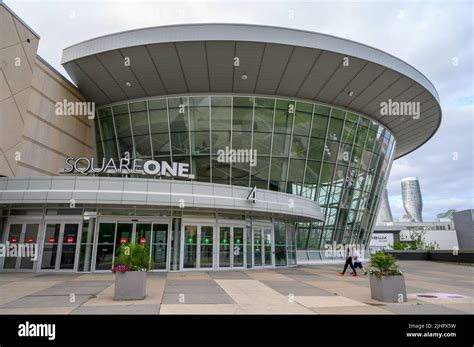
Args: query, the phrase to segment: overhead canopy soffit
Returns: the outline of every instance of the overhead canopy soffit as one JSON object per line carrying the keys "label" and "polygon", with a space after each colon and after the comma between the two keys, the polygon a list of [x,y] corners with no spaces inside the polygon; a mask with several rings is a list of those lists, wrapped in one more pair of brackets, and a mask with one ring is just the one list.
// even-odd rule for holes
{"label": "overhead canopy soffit", "polygon": [[[227,93],[269,95],[309,100],[329,104],[370,116],[391,130],[397,141],[396,159],[424,144],[437,130],[441,121],[441,111],[438,94],[429,80],[412,66],[382,51],[362,44],[323,34],[284,28],[235,24],[192,24],[149,28],[129,31],[105,36],[86,41],[64,49],[62,60],[63,66],[87,99],[101,105],[147,97],[194,93]],[[418,102],[420,106],[420,118],[415,120],[412,116],[382,116],[380,104],[389,100],[401,102]],[[125,65],[126,57],[130,62],[130,66]],[[234,63],[237,56],[238,66]]]}

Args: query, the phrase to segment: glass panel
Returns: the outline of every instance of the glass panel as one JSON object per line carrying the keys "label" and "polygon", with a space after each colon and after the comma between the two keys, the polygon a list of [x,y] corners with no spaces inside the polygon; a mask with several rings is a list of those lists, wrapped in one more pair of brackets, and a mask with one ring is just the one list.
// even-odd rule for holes
{"label": "glass panel", "polygon": [[[22,241],[26,244],[33,244],[37,242],[37,237],[39,228],[39,224],[27,224],[26,227],[24,241]],[[34,263],[30,257],[22,257],[20,265],[21,270],[22,269],[33,269]]]}
{"label": "glass panel", "polygon": [[64,227],[63,241],[61,255],[60,265],[60,269],[70,269],[70,270],[74,269],[75,259],[77,240],[78,234],[79,224],[65,224]]}
{"label": "glass panel", "polygon": [[287,265],[286,252],[286,228],[284,223],[278,222],[274,224],[275,242],[275,266],[283,266]]}
{"label": "glass panel", "polygon": [[[191,124],[190,122],[191,131],[208,131],[210,127],[210,111],[209,106],[201,107],[192,106],[190,109],[190,118]],[[194,100],[197,98],[192,98],[190,99]],[[205,100],[209,100],[206,97]],[[198,98],[201,99],[203,98]]]}
{"label": "glass panel", "polygon": [[[135,243],[150,245],[151,241],[151,231],[152,227],[151,223],[137,223],[136,226]],[[141,239],[143,238],[144,240]]]}
{"label": "glass panel", "polygon": [[193,174],[194,174],[197,181],[204,181],[209,182],[210,180],[210,160],[209,156],[193,156],[192,158],[193,162],[192,166]]}
{"label": "glass panel", "polygon": [[168,231],[168,224],[153,224],[152,249],[151,255],[153,263],[153,269],[166,269],[167,259],[167,253]]}
{"label": "glass panel", "polygon": [[[152,110],[150,107],[149,115],[150,113],[150,126],[152,134],[159,133],[168,133],[168,112],[166,108],[166,102],[165,103],[165,108],[163,109],[158,109]],[[151,101],[149,104],[151,105]]]}
{"label": "glass panel", "polygon": [[226,147],[230,149],[231,149],[231,132],[229,131],[215,131],[213,130],[211,134],[212,140],[212,153],[217,155],[218,151],[220,151],[224,150],[225,152]]}
{"label": "glass panel", "polygon": [[273,136],[273,140],[272,155],[275,156],[280,156],[287,157],[289,153],[290,143],[290,135],[274,134]]}
{"label": "glass panel", "polygon": [[109,270],[112,268],[112,264],[114,248],[114,240],[116,223],[100,223],[99,228],[98,244],[97,248],[96,265],[96,270]]}
{"label": "glass panel", "polygon": [[100,111],[99,112],[99,120],[102,133],[102,138],[103,140],[107,140],[115,138],[115,132],[114,128],[113,121],[111,114],[104,118],[100,116],[102,110]]}
{"label": "glass panel", "polygon": [[171,136],[172,152],[173,156],[179,154],[189,154],[189,133],[187,132],[180,132],[176,133],[171,133],[170,136]]}
{"label": "glass panel", "polygon": [[308,139],[307,137],[297,136],[293,136],[293,139],[291,149],[291,157],[298,158],[306,158],[308,146]]}
{"label": "glass panel", "polygon": [[47,224],[46,226],[44,243],[43,250],[41,269],[55,269],[59,238],[61,224]]}
{"label": "glass panel", "polygon": [[207,130],[207,132],[192,132],[191,135],[191,149],[193,154],[205,154],[210,152],[210,134]]}
{"label": "glass panel", "polygon": [[230,267],[230,241],[231,243],[230,227],[220,227],[219,238],[219,266],[222,267]]}
{"label": "glass panel", "polygon": [[253,236],[254,248],[253,246],[254,254],[254,266],[261,266],[262,264],[262,238],[261,233],[262,235],[262,230],[259,228],[254,228],[253,231]]}
{"label": "glass panel", "polygon": [[265,262],[265,265],[272,265],[272,229],[266,228],[265,228],[263,233],[264,241]]}
{"label": "glass panel", "polygon": [[164,134],[156,134],[152,135],[152,139],[153,153],[155,157],[158,156],[169,155],[170,153],[170,148],[169,137],[168,133]]}
{"label": "glass panel", "polygon": [[183,264],[183,268],[196,268],[197,264],[197,226],[193,225],[186,225],[184,232],[184,248],[183,257],[184,255]]}
{"label": "glass panel", "polygon": [[265,133],[255,132],[253,135],[253,145],[252,149],[257,152],[257,155],[270,155],[270,153],[272,142],[272,133]]}
{"label": "glass panel", "polygon": [[132,238],[133,224],[131,223],[118,223],[117,226],[117,233],[115,242],[116,248],[117,251],[119,246],[120,247],[121,244],[132,242]]}
{"label": "glass panel", "polygon": [[339,141],[341,139],[341,135],[343,124],[343,120],[335,118],[331,118],[329,126],[328,135],[328,139],[335,141]]}
{"label": "glass panel", "polygon": [[322,139],[326,138],[327,127],[328,123],[328,117],[314,114],[313,118],[313,122],[311,136],[314,137],[322,138]]}
{"label": "glass panel", "polygon": [[200,264],[200,268],[213,268],[213,226],[201,226],[201,235]]}
{"label": "glass panel", "polygon": [[243,248],[244,244],[243,239],[244,241],[243,235],[244,237],[244,229],[241,227],[234,227],[233,230],[233,266],[236,267],[242,267],[244,264],[244,250]]}
{"label": "glass panel", "polygon": [[312,104],[298,102],[296,107],[297,111],[295,115],[293,134],[296,135],[308,136],[311,129],[312,108]]}
{"label": "glass panel", "polygon": [[264,132],[271,133],[273,129],[273,110],[274,112],[273,106],[270,108],[255,107],[254,120],[254,126],[253,128],[255,132]]}
{"label": "glass panel", "polygon": [[[22,230],[23,224],[11,224],[9,230],[8,238],[7,239],[9,243],[14,244],[18,244],[22,242],[21,237]],[[4,262],[4,264],[3,268],[6,269],[15,269],[16,267],[17,257],[5,257]]]}
{"label": "glass panel", "polygon": [[169,98],[169,114],[170,132],[188,132],[189,128],[188,113],[188,102],[186,97],[182,98]]}

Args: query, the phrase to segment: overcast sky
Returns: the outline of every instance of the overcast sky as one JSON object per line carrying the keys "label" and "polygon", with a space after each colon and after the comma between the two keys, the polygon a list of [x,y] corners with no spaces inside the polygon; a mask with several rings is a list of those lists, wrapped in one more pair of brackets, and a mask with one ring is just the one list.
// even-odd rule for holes
{"label": "overcast sky", "polygon": [[425,220],[433,220],[437,213],[452,209],[462,210],[473,207],[474,188],[473,159],[474,104],[473,69],[474,54],[473,31],[474,15],[472,1],[427,1],[415,2],[397,1],[224,1],[90,1],[6,0],[6,4],[11,8],[40,35],[39,54],[62,73],[66,74],[60,63],[63,48],[90,38],[130,29],[171,24],[216,22],[248,23],[281,26],[325,33],[360,42],[380,49],[398,57],[418,69],[434,84],[440,94],[443,119],[440,129],[429,142],[411,154],[397,160],[393,164],[388,187],[393,216],[397,219],[403,212],[401,198],[400,179],[409,176],[419,176],[424,202],[423,216]]}

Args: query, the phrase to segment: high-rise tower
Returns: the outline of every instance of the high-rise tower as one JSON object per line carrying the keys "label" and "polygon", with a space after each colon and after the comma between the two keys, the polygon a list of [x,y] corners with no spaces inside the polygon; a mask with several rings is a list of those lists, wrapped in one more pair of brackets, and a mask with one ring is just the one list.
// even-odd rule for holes
{"label": "high-rise tower", "polygon": [[408,177],[401,180],[402,195],[403,205],[407,215],[409,218],[416,222],[422,222],[422,206],[423,208],[422,197],[419,182],[417,177]]}

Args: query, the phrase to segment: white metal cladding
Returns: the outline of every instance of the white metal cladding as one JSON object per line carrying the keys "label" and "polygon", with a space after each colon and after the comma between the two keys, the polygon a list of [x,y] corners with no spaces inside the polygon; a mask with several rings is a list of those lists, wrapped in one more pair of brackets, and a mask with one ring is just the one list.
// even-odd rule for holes
{"label": "white metal cladding", "polygon": [[[194,93],[244,93],[258,95],[275,95],[325,103],[371,116],[393,132],[398,144],[395,157],[399,158],[425,143],[437,130],[441,121],[441,111],[438,94],[429,80],[415,68],[393,56],[374,48],[355,42],[319,33],[283,28],[240,24],[188,24],[140,29],[105,36],[79,43],[64,50],[62,60],[64,67],[86,97],[100,105],[153,96]],[[389,99],[400,102],[420,102],[420,118],[380,115],[380,103]],[[124,57],[130,57],[131,66],[124,66]],[[349,66],[343,66],[343,57],[349,57]],[[239,67],[233,64],[234,57],[239,57]]]}
{"label": "white metal cladding", "polygon": [[253,203],[246,199],[250,192],[249,188],[243,187],[180,180],[100,177],[59,176],[53,177],[0,178],[0,201],[5,204],[23,204],[62,203],[69,204],[72,198],[78,204],[106,204],[133,205],[180,208],[180,204],[184,203],[184,208],[199,208],[240,211],[252,211],[318,220],[324,220],[318,203],[309,199],[289,194],[266,190],[257,190],[257,201]]}

